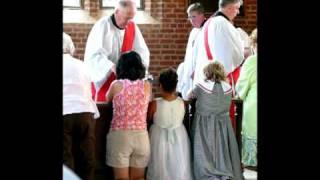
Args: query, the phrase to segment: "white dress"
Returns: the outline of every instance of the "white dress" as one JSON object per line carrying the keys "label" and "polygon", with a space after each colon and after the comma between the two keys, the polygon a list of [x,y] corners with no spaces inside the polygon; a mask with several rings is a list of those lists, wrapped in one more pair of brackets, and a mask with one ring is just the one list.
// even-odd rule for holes
{"label": "white dress", "polygon": [[168,101],[161,98],[156,99],[157,108],[153,118],[154,122],[150,129],[150,133],[151,155],[148,166],[147,175],[147,180],[192,180],[193,178],[191,167],[191,161],[190,142],[185,128],[183,124],[183,120],[185,112],[183,99],[179,98],[172,101]]}

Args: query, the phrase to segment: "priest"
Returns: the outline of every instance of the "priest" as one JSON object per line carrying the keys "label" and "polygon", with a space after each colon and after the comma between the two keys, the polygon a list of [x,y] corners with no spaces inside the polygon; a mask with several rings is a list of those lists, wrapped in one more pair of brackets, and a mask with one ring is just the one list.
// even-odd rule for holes
{"label": "priest", "polygon": [[136,51],[141,56],[144,66],[148,69],[149,64],[150,52],[138,27],[133,21],[135,15],[137,10],[134,0],[117,0],[115,6],[115,10],[113,14],[102,18],[96,22],[88,36],[84,57],[84,61],[88,68],[92,81],[92,90],[93,98],[96,102],[105,103],[105,95],[112,81],[116,79],[115,70],[115,65],[121,53],[132,50]]}

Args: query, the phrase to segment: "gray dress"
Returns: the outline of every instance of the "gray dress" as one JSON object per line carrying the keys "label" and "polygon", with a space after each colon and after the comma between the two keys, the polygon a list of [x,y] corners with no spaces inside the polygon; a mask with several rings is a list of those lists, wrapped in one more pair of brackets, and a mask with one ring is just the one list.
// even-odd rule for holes
{"label": "gray dress", "polygon": [[229,178],[233,180],[243,180],[240,164],[240,160],[238,148],[236,140],[229,116],[229,111],[232,95],[230,86],[225,82],[217,83],[211,82],[213,88],[211,90],[206,88],[200,84],[197,84],[193,92],[197,99],[196,104],[196,111],[192,126],[192,140],[194,175],[196,180],[221,179]]}

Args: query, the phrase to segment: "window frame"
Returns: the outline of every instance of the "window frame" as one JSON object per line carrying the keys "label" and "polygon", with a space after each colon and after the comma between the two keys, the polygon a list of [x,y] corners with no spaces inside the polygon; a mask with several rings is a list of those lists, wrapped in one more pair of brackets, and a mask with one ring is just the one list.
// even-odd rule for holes
{"label": "window frame", "polygon": [[64,6],[63,4],[63,8],[66,9],[84,9],[84,0],[78,0],[80,3],[80,7],[72,6]]}
{"label": "window frame", "polygon": [[[187,7],[191,4],[197,2],[199,2],[204,6],[205,10],[205,15],[209,17],[210,16],[218,10],[219,8],[218,4],[219,0],[214,0],[212,3],[212,0],[188,0]],[[244,10],[245,1],[243,0],[243,2],[241,6],[240,5],[239,14],[238,13],[237,17],[245,17],[245,8]]]}
{"label": "window frame", "polygon": [[[114,9],[114,6],[105,6],[104,8],[102,2],[103,4],[103,0],[99,0],[100,2],[100,9],[106,10],[109,9]],[[140,7],[137,7],[137,10],[144,10],[145,8],[145,0],[140,0]]]}

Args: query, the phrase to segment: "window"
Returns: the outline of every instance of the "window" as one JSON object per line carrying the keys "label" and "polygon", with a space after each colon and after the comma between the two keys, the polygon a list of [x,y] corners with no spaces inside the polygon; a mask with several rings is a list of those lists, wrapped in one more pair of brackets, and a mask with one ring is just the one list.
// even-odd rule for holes
{"label": "window", "polygon": [[[212,1],[213,0],[188,0],[188,5],[189,5],[193,3],[198,2],[202,3],[203,7],[204,5],[205,10],[205,14],[209,16],[210,16],[215,12],[218,10],[218,2],[220,1],[216,0]],[[240,7],[239,11],[240,11],[239,15],[237,15],[243,17],[244,15],[244,2]]]}
{"label": "window", "polygon": [[[113,8],[114,6],[114,2],[115,4],[116,0],[100,0],[102,1],[101,6],[103,8]],[[143,9],[143,1],[145,0],[135,0],[136,4],[138,9]]]}
{"label": "window", "polygon": [[83,7],[82,6],[82,0],[63,0],[63,7],[79,8]]}

